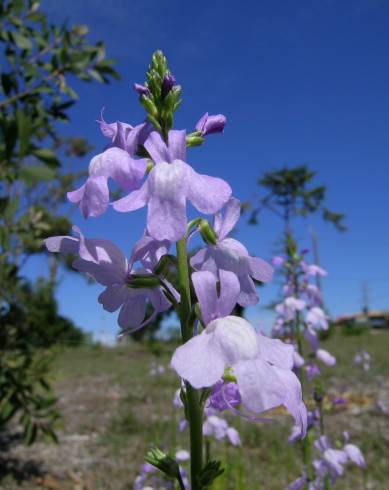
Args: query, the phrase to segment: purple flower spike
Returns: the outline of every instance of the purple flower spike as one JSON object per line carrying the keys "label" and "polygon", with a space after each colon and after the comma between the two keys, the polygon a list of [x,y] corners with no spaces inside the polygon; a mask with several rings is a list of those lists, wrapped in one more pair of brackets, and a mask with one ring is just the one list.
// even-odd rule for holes
{"label": "purple flower spike", "polygon": [[149,95],[150,93],[149,89],[145,86],[137,83],[134,83],[133,88],[133,90],[137,92],[140,95]]}
{"label": "purple flower spike", "polygon": [[[90,276],[106,288],[99,296],[98,301],[102,304],[104,309],[110,312],[114,312],[120,308],[118,322],[123,331],[134,331],[144,326],[153,320],[159,312],[166,311],[171,306],[160,287],[150,289],[129,287],[132,274],[151,274],[150,270],[144,268],[140,269],[133,269],[134,261],[141,261],[143,257],[139,248],[135,247],[132,258],[128,261],[117,247],[109,241],[96,239],[89,240],[85,239],[78,228],[72,228],[79,234],[79,238],[64,236],[51,237],[45,240],[46,247],[50,252],[71,253],[80,256],[72,263],[75,269]],[[154,311],[150,317],[146,318],[146,307],[149,302],[153,307]],[[170,291],[175,297],[179,297],[172,286],[168,285]],[[149,248],[154,250],[157,246],[149,244]],[[143,249],[144,255],[148,251]]]}
{"label": "purple flower spike", "polygon": [[139,188],[147,168],[147,159],[136,160],[131,157],[127,152],[119,148],[112,147],[108,149],[104,152],[93,157],[89,166],[89,176],[85,184],[74,191],[66,193],[70,202],[79,204],[80,210],[85,218],[99,216],[105,212],[109,204],[109,194],[108,181],[111,177],[118,184],[121,189],[128,192]]}
{"label": "purple flower spike", "polygon": [[207,111],[200,119],[194,128],[204,136],[211,134],[223,132],[226,124],[227,120],[225,116],[221,114],[215,115],[210,115]]}
{"label": "purple flower spike", "polygon": [[227,236],[233,228],[239,219],[240,213],[240,201],[232,197],[226,204],[224,218],[220,213],[215,216],[214,227],[218,237],[216,245],[209,245],[205,247],[192,257],[191,264],[194,269],[204,271],[209,271],[219,279],[221,270],[232,272],[239,279],[240,290],[237,302],[242,306],[246,306],[256,304],[259,299],[253,279],[263,282],[268,282],[272,279],[273,269],[269,264],[260,258],[250,256],[246,248],[238,241]]}
{"label": "purple flower spike", "polygon": [[113,203],[114,209],[120,212],[130,212],[148,205],[147,228],[150,235],[157,240],[163,240],[178,241],[185,233],[187,224],[186,207],[187,200],[191,202],[197,210],[205,214],[214,214],[227,202],[231,195],[231,188],[224,180],[196,173],[185,161],[186,155],[186,136],[185,131],[171,130],[169,134],[167,146],[158,132],[152,132],[145,143],[145,147],[153,159],[155,164],[146,181],[140,189]]}
{"label": "purple flower spike", "polygon": [[299,380],[292,371],[293,363],[293,346],[287,345],[278,340],[268,338],[256,332],[249,322],[239,317],[228,316],[211,321],[200,335],[195,336],[176,350],[172,358],[172,366],[178,374],[195,388],[210,387],[217,383],[223,375],[225,368],[232,368],[236,378],[243,405],[250,411],[254,413],[260,413],[281,405],[285,406],[293,416],[303,435],[306,433],[307,421],[307,411],[302,400],[301,387]]}

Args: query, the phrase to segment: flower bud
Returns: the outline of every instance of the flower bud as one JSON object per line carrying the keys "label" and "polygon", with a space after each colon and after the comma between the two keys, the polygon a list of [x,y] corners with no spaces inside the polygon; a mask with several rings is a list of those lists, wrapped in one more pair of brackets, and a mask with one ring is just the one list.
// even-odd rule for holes
{"label": "flower bud", "polygon": [[153,271],[156,275],[164,277],[169,272],[170,266],[176,262],[177,260],[175,256],[168,254],[164,254],[159,260]]}
{"label": "flower bud", "polygon": [[177,462],[172,458],[166,454],[159,448],[153,448],[149,450],[145,458],[146,462],[157,468],[169,477],[181,481],[181,476],[179,466]]}
{"label": "flower bud", "polygon": [[203,137],[196,132],[192,133],[186,137],[186,143],[187,147],[201,146],[204,142],[205,141]]}
{"label": "flower bud", "polygon": [[131,274],[128,280],[127,285],[132,288],[137,289],[151,289],[160,286],[160,282],[158,277],[150,274]]}
{"label": "flower bud", "polygon": [[141,102],[144,107],[149,114],[150,115],[154,117],[158,117],[158,110],[153,101],[148,97],[144,95],[142,95],[141,98]]}
{"label": "flower bud", "polygon": [[216,233],[211,226],[207,220],[203,219],[201,219],[199,226],[200,233],[205,243],[209,245],[216,245],[217,243],[217,237]]}
{"label": "flower bud", "polygon": [[172,90],[173,86],[176,84],[176,80],[174,76],[170,73],[166,73],[164,76],[162,84],[161,93],[161,97],[164,98],[166,97],[168,93]]}
{"label": "flower bud", "polygon": [[223,114],[214,115],[210,115],[207,111],[201,118],[197,123],[195,128],[204,136],[215,133],[223,132],[226,122],[226,118]]}
{"label": "flower bud", "polygon": [[136,83],[134,83],[133,88],[133,90],[137,92],[140,95],[146,95],[146,96],[150,95],[150,91],[149,90],[146,86]]}

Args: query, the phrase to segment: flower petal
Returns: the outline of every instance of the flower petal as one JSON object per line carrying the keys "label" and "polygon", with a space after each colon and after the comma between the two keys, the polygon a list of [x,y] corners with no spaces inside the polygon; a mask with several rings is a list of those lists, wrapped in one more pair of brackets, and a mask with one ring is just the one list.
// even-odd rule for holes
{"label": "flower petal", "polygon": [[232,191],[228,183],[221,179],[197,173],[188,165],[190,171],[190,175],[188,178],[190,184],[188,187],[187,197],[198,211],[205,214],[213,214],[219,211],[227,202],[231,195]]}
{"label": "flower petal", "polygon": [[230,314],[234,307],[240,290],[239,282],[237,278],[233,273],[226,271],[220,271],[220,296],[217,295],[217,280],[214,274],[208,271],[201,271],[192,273],[192,280],[200,306],[202,313],[203,319],[206,325],[213,319],[226,316]]}
{"label": "flower petal", "polygon": [[209,247],[205,247],[201,249],[191,258],[190,263],[193,268],[197,270],[204,270],[212,272],[217,278],[218,274],[218,268],[215,261],[213,253],[213,248]]}
{"label": "flower petal", "polygon": [[172,162],[176,160],[186,161],[186,130],[170,130],[168,137],[168,145],[169,161]]}
{"label": "flower petal", "polygon": [[89,173],[90,177],[101,177],[112,178],[123,190],[127,191],[134,190],[138,188],[145,174],[147,167],[147,159],[142,159],[136,160],[131,157],[128,152],[118,147],[113,147],[96,156],[91,161],[89,167]]}
{"label": "flower petal", "polygon": [[234,308],[237,302],[240,292],[240,285],[239,280],[235,274],[229,271],[219,270],[220,284],[220,294],[218,300],[218,316],[223,317],[229,315]]}
{"label": "flower petal", "polygon": [[242,274],[239,278],[241,289],[239,297],[238,302],[241,306],[245,306],[254,305],[258,303],[259,299],[255,285],[253,281],[250,277]]}
{"label": "flower petal", "polygon": [[224,216],[221,215],[221,212],[217,213],[215,216],[214,228],[218,236],[218,240],[223,240],[233,229],[239,220],[241,211],[241,204],[239,200],[233,197],[232,196],[227,203],[224,210]]}
{"label": "flower petal", "polygon": [[285,392],[284,399],[282,403],[289,411],[293,417],[296,423],[300,428],[302,437],[305,437],[307,429],[307,410],[302,399],[302,391],[300,382],[294,372],[287,369],[283,369],[273,365],[273,367],[279,378],[284,383]]}
{"label": "flower petal", "polygon": [[171,365],[180,377],[188,381],[194,388],[198,389],[204,387],[209,387],[215,384],[223,375],[225,366],[224,360],[219,348],[215,343],[212,334],[211,336],[205,329],[201,334],[194,337],[181,346],[177,348],[172,357]]}
{"label": "flower petal", "polygon": [[123,305],[120,311],[118,318],[118,323],[120,327],[124,330],[132,330],[138,329],[144,319],[146,311],[146,303],[145,299],[144,292],[140,290],[129,289],[131,296],[129,296]]}
{"label": "flower petal", "polygon": [[293,346],[285,343],[278,339],[270,338],[258,333],[259,341],[260,356],[265,360],[278,367],[286,369],[292,369],[294,364],[293,356],[294,350]]}
{"label": "flower petal", "polygon": [[324,363],[325,365],[330,366],[334,366],[336,363],[336,358],[330,354],[327,350],[323,349],[318,349],[316,352],[316,357]]}
{"label": "flower petal", "polygon": [[128,293],[128,287],[125,285],[120,285],[114,284],[116,285],[109,286],[99,295],[98,300],[103,306],[106,311],[113,312],[115,311],[123,304],[127,297]]}
{"label": "flower petal", "polygon": [[73,191],[67,193],[67,197],[70,202],[75,203],[79,203],[82,199],[84,195],[85,189],[85,184],[79,188]]}
{"label": "flower petal", "polygon": [[202,271],[198,272],[194,272],[191,277],[193,284],[200,306],[203,319],[206,325],[217,316],[218,304],[217,290],[216,289],[217,280],[211,272],[207,271]]}
{"label": "flower petal", "polygon": [[109,192],[107,178],[103,175],[98,177],[94,177],[88,178],[85,185],[83,198],[80,202],[80,210],[85,218],[93,217],[97,217],[103,214],[106,210],[109,204]]}
{"label": "flower petal", "polygon": [[58,236],[54,237],[51,237],[44,240],[44,244],[49,252],[60,253],[68,253],[77,254],[79,247],[79,240],[76,238],[68,236]]}
{"label": "flower petal", "polygon": [[145,206],[148,201],[150,196],[149,187],[149,181],[147,180],[140,189],[136,190],[132,192],[128,195],[112,203],[114,209],[119,212],[128,212],[136,210],[141,208]]}
{"label": "flower petal", "polygon": [[237,378],[237,382],[241,396],[243,405],[252,412],[256,413],[260,413],[281,405],[282,405],[285,395],[285,388],[273,367],[265,361],[258,358],[237,363],[233,368],[235,374]]}
{"label": "flower petal", "polygon": [[152,131],[145,142],[144,145],[153,160],[156,164],[161,163],[170,162],[169,158],[168,149],[166,144],[163,140],[161,135],[156,131]]}
{"label": "flower petal", "polygon": [[252,257],[250,255],[247,259],[249,264],[250,274],[255,280],[260,281],[264,283],[270,282],[273,277],[273,269],[270,264],[258,257]]}
{"label": "flower petal", "polygon": [[151,236],[157,240],[164,240],[177,241],[185,234],[187,222],[186,211],[186,188],[189,183],[187,170],[188,166],[183,162],[176,160],[173,164],[163,163],[156,164],[150,174],[149,179],[150,196],[148,209],[147,228]]}

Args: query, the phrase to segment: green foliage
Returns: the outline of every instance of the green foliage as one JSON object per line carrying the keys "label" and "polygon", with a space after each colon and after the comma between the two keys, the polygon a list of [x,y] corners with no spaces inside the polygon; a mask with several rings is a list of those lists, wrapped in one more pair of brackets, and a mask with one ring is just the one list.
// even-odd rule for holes
{"label": "green foliage", "polygon": [[77,100],[77,94],[69,83],[76,78],[89,82],[97,81],[105,83],[118,76],[113,67],[115,61],[105,58],[105,49],[103,43],[89,44],[86,37],[89,29],[85,26],[59,26],[49,23],[37,0],[3,0],[0,4],[0,46],[2,63],[0,71],[0,431],[12,418],[17,418],[23,427],[26,443],[32,443],[39,434],[55,438],[52,425],[57,416],[54,399],[47,381],[47,375],[50,359],[42,350],[59,341],[78,345],[83,339],[83,335],[70,321],[58,314],[54,293],[58,265],[55,259],[50,261],[50,276],[48,281],[42,279],[33,284],[23,277],[23,267],[31,255],[43,252],[42,240],[50,235],[69,234],[71,226],[68,216],[58,213],[69,189],[81,174],[64,172],[63,159],[84,156],[91,148],[82,138],[60,138],[57,124],[69,121],[68,111]]}
{"label": "green foliage", "polygon": [[261,198],[259,204],[251,211],[250,224],[256,224],[258,215],[263,208],[267,208],[283,219],[288,229],[291,218],[298,216],[306,217],[317,212],[321,212],[323,219],[330,222],[340,231],[345,231],[347,227],[343,224],[344,214],[333,212],[324,207],[324,203],[326,195],[326,188],[323,186],[313,186],[312,182],[316,174],[305,165],[302,165],[290,168],[285,167],[275,171],[265,173],[258,181],[259,186],[263,188],[268,192]]}
{"label": "green foliage", "polygon": [[365,323],[360,323],[356,324],[355,322],[350,321],[346,321],[345,323],[341,325],[341,331],[343,335],[348,336],[360,336],[365,334],[370,331],[370,325],[369,325]]}

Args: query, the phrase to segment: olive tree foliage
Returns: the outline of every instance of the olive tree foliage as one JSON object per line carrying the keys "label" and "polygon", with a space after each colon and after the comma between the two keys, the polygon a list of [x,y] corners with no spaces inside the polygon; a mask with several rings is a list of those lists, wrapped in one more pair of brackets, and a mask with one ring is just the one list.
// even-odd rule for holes
{"label": "olive tree foliage", "polygon": [[61,138],[59,131],[60,123],[69,121],[68,111],[77,100],[77,95],[71,84],[77,79],[85,81],[107,83],[118,76],[113,67],[114,62],[106,57],[103,43],[89,44],[86,37],[88,30],[86,26],[51,25],[37,0],[1,0],[0,5],[0,250],[0,431],[13,419],[23,426],[26,443],[31,443],[40,435],[56,438],[51,425],[57,416],[54,397],[46,378],[50,355],[44,350],[58,338],[65,338],[77,343],[82,336],[70,321],[60,316],[53,293],[56,279],[56,263],[50,263],[50,280],[29,281],[23,274],[23,267],[31,256],[42,252],[42,240],[49,235],[69,234],[70,222],[66,215],[60,214],[66,191],[80,175],[66,171],[63,162],[84,156],[91,148],[83,138]]}

